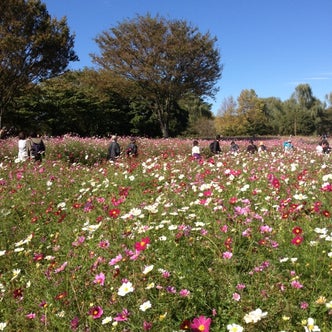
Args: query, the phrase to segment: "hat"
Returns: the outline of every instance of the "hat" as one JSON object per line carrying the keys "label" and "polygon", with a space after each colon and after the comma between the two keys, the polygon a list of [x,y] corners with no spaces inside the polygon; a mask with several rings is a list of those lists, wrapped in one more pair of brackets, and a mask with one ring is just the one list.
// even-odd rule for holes
{"label": "hat", "polygon": [[116,140],[117,138],[116,134],[115,136],[114,134],[111,138],[112,140]]}

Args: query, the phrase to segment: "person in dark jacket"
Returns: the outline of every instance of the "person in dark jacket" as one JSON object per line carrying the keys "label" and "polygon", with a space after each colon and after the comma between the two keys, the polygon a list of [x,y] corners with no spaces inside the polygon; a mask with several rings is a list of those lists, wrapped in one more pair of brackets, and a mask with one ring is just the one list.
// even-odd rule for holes
{"label": "person in dark jacket", "polygon": [[215,154],[220,154],[221,152],[220,144],[219,143],[220,139],[220,135],[217,135],[215,140],[211,143],[210,148],[211,152]]}
{"label": "person in dark jacket", "polygon": [[119,158],[121,150],[120,151],[120,146],[117,141],[117,136],[113,135],[111,139],[111,143],[109,146],[108,150],[108,154],[107,159],[111,161],[114,161]]}
{"label": "person in dark jacket", "polygon": [[130,140],[130,142],[128,146],[127,145],[126,154],[128,157],[137,157],[138,153],[138,148],[136,142],[136,140],[133,136]]}
{"label": "person in dark jacket", "polygon": [[248,153],[253,154],[257,152],[258,150],[257,146],[254,144],[253,140],[250,140],[246,150]]}
{"label": "person in dark jacket", "polygon": [[46,150],[45,145],[41,137],[34,131],[32,131],[29,136],[29,137],[26,142],[26,147],[28,155],[29,158],[35,161],[37,161],[41,162]]}

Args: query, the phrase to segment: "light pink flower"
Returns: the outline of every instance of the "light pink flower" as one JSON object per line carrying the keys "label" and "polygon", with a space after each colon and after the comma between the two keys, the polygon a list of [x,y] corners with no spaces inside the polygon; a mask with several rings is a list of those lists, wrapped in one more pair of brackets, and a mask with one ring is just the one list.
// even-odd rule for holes
{"label": "light pink flower", "polygon": [[96,275],[94,281],[92,281],[96,284],[101,284],[99,285],[104,286],[105,278],[105,276],[103,272],[100,272],[102,273]]}

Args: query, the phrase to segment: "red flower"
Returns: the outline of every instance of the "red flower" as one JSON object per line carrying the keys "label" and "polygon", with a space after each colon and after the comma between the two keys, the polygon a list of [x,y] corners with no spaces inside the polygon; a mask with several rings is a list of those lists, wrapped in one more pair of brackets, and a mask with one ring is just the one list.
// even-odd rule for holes
{"label": "red flower", "polygon": [[293,238],[291,242],[293,244],[298,246],[299,245],[303,242],[303,237],[299,236],[297,236]]}
{"label": "red flower", "polygon": [[62,292],[58,294],[55,298],[56,300],[60,300],[64,299],[67,295],[67,292]]}
{"label": "red flower", "polygon": [[326,210],[325,210],[321,212],[325,217],[330,217],[330,212]]}
{"label": "red flower", "polygon": [[229,199],[229,203],[231,204],[235,204],[237,202],[237,198],[236,197],[232,197]]}
{"label": "red flower", "polygon": [[292,233],[298,235],[302,234],[303,231],[302,230],[300,227],[297,226],[293,228]]}
{"label": "red flower", "polygon": [[15,289],[13,292],[13,297],[16,299],[23,299],[23,292],[22,288],[17,288],[19,289]]}
{"label": "red flower", "polygon": [[148,244],[150,243],[150,240],[147,236],[146,238],[142,238],[140,242],[136,242],[135,245],[135,249],[138,251],[142,251],[146,249]]}
{"label": "red flower", "polygon": [[280,183],[278,179],[277,178],[273,178],[272,182],[271,183],[274,188],[279,189],[280,187]]}
{"label": "red flower", "polygon": [[110,211],[109,209],[109,213],[108,211],[110,217],[115,218],[117,218],[119,216],[120,212],[120,210],[118,209],[111,209]]}
{"label": "red flower", "polygon": [[182,330],[189,330],[190,328],[190,324],[191,324],[190,320],[187,319],[185,320],[181,323],[180,328]]}

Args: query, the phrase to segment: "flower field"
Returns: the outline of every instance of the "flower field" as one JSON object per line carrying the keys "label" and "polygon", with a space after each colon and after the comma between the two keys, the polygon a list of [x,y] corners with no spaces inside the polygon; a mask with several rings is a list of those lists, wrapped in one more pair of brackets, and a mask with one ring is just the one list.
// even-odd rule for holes
{"label": "flower field", "polygon": [[[122,332],[159,331],[168,332],[191,331],[197,332],[286,331],[332,331],[332,168],[330,155],[316,155],[316,139],[294,139],[295,152],[282,153],[282,140],[266,139],[267,152],[253,155],[245,153],[246,141],[239,141],[239,154],[228,153],[230,141],[221,141],[222,155],[211,156],[208,150],[209,141],[199,141],[203,157],[199,162],[191,157],[192,141],[183,139],[154,140],[143,138],[138,140],[139,158],[128,158],[123,155],[115,164],[105,161],[109,140],[67,137],[46,139],[46,156],[41,164],[30,162],[16,163],[17,139],[0,140],[0,331],[117,331]],[[129,138],[119,138],[123,152],[129,142]]]}

